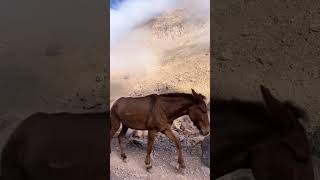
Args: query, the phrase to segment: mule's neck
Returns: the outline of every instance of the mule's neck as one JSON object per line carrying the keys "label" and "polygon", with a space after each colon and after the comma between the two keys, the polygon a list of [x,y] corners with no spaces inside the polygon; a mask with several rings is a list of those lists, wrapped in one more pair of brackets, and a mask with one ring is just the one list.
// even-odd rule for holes
{"label": "mule's neck", "polygon": [[188,113],[189,108],[193,105],[194,105],[194,100],[192,95],[188,96],[180,97],[179,96],[175,97],[171,97],[161,96],[161,98],[162,110],[165,112],[166,116],[170,123],[171,123],[176,119],[184,115],[187,115]]}

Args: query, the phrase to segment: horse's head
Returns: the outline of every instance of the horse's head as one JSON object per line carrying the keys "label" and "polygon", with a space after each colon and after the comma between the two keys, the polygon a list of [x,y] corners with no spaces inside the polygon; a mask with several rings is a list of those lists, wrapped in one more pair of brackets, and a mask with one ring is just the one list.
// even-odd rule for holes
{"label": "horse's head", "polygon": [[282,102],[275,98],[268,89],[261,85],[260,87],[262,95],[266,104],[266,108],[271,116],[271,120],[272,120],[274,124],[278,125],[278,126],[282,132],[282,136],[281,140],[283,144],[287,146],[294,154],[296,159],[302,161],[307,161],[309,158],[309,147],[307,138],[305,130],[301,123],[300,124],[299,118],[304,119],[302,120],[309,121],[306,112],[302,109],[294,105],[288,101]]}
{"label": "horse's head", "polygon": [[201,134],[205,136],[205,135],[209,134],[210,128],[210,126],[208,116],[208,112],[206,104],[204,100],[205,100],[205,96],[204,96],[201,94],[196,93],[193,89],[192,90],[191,88],[194,99],[194,105],[192,105],[189,109],[189,116],[194,125],[197,127]]}

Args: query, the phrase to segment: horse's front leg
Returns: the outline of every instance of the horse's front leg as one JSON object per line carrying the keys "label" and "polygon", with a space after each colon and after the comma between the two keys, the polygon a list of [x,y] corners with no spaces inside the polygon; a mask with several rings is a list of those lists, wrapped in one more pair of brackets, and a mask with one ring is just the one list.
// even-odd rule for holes
{"label": "horse's front leg", "polygon": [[180,143],[176,137],[175,135],[170,128],[167,129],[162,132],[171,140],[175,143],[177,150],[178,154],[178,158],[179,168],[180,170],[184,168],[185,168],[184,161],[182,157],[182,151]]}
{"label": "horse's front leg", "polygon": [[155,130],[148,130],[148,138],[147,153],[145,161],[146,169],[148,172],[152,167],[152,166],[150,162],[151,161],[150,159],[150,155],[152,151],[153,146],[155,139],[155,135],[156,137],[157,131]]}

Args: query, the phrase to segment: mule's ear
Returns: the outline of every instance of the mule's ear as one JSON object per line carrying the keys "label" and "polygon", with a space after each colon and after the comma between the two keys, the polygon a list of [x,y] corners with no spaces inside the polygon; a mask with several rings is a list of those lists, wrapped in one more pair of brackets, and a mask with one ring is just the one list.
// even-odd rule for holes
{"label": "mule's ear", "polygon": [[282,104],[279,100],[278,100],[271,94],[270,90],[262,85],[260,85],[260,89],[264,100],[266,104],[269,108],[276,108],[283,105]]}
{"label": "mule's ear", "polygon": [[297,128],[291,129],[297,118],[294,113],[302,113],[295,110],[298,112],[292,112],[292,105],[287,103],[283,103],[276,99],[271,93],[268,88],[264,87],[265,86],[260,85],[261,92],[262,94],[268,110],[271,116],[271,120],[275,122],[274,123],[279,125],[284,128],[285,132],[289,132],[282,138],[282,142],[293,152],[296,159],[301,162],[306,162],[309,158],[309,148],[308,141],[305,135],[305,132],[302,126],[294,126]]}
{"label": "mule's ear", "polygon": [[260,85],[260,89],[265,103],[266,105],[267,110],[269,113],[271,117],[271,118],[274,122],[282,127],[289,127],[291,124],[293,120],[289,113],[287,109],[283,104],[282,102],[281,102],[277,99],[271,94],[270,90],[262,85]]}
{"label": "mule's ear", "polygon": [[191,88],[191,89],[193,96],[197,96],[198,94],[194,91],[195,90]]}

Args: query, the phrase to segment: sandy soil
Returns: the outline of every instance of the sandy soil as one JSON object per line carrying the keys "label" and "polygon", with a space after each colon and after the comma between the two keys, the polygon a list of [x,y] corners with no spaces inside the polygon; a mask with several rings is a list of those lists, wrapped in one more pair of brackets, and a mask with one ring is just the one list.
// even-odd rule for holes
{"label": "sandy soil", "polygon": [[263,1],[241,0],[231,1],[215,0],[213,6],[213,30],[212,34],[213,38],[212,47],[213,54],[212,65],[213,88],[214,96],[226,97],[227,98],[235,97],[249,99],[262,99],[258,87],[259,84],[264,84],[271,89],[280,99],[289,99],[306,109],[310,116],[311,124],[309,131],[317,129],[320,125],[320,116],[319,112],[320,100],[320,49],[319,14],[320,2],[316,0],[299,1]]}
{"label": "sandy soil", "polygon": [[[107,56],[105,53],[106,45],[104,37],[106,36],[105,21],[104,16],[102,16],[104,6],[100,7],[101,4],[96,4],[89,1],[84,1],[80,3],[69,3],[62,1],[44,1],[34,0],[27,2],[17,0],[11,1],[0,1],[0,7],[7,7],[0,10],[0,20],[4,25],[0,29],[0,57],[1,61],[0,72],[1,96],[0,107],[0,114],[9,113],[17,113],[28,114],[39,111],[47,112],[66,111],[85,111],[87,106],[91,106],[97,103],[103,103],[105,100],[105,94],[104,73],[106,69],[106,60]],[[81,97],[86,100],[80,102]]]}

